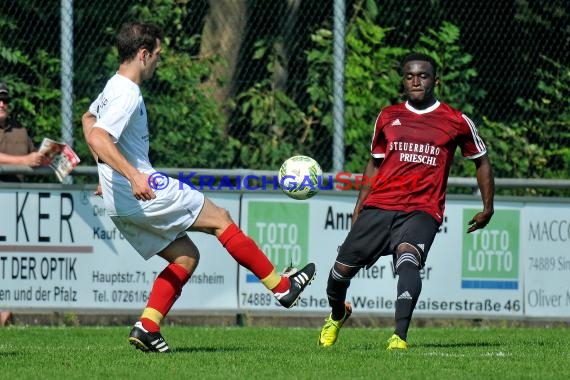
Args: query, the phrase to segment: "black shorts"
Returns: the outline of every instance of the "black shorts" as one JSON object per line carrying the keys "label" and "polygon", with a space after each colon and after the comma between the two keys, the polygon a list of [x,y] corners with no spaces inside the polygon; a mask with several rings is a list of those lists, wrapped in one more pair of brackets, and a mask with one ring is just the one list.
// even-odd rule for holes
{"label": "black shorts", "polygon": [[339,248],[337,262],[354,267],[370,267],[382,256],[395,255],[396,248],[402,243],[408,243],[416,247],[421,256],[421,268],[425,265],[428,253],[439,227],[439,223],[429,214],[422,211],[406,212],[385,210],[371,207],[367,207],[362,210],[343,243]]}

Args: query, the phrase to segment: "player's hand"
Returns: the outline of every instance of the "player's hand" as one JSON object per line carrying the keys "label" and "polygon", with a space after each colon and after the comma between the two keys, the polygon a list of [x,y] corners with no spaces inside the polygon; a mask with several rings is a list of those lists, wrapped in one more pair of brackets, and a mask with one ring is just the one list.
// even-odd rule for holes
{"label": "player's hand", "polygon": [[101,184],[99,183],[97,186],[97,187],[93,194],[94,196],[98,196],[102,197],[103,196]]}
{"label": "player's hand", "polygon": [[467,231],[467,233],[470,233],[476,230],[481,229],[487,226],[491,219],[493,214],[493,212],[484,212],[484,211],[476,214],[468,223],[470,226]]}
{"label": "player's hand", "polygon": [[41,153],[37,152],[32,152],[27,155],[23,156],[23,164],[31,167],[35,167],[39,166],[43,164],[43,156]]}
{"label": "player's hand", "polygon": [[149,174],[139,173],[135,175],[131,181],[131,185],[133,194],[136,199],[145,201],[150,200],[156,198],[156,196],[153,190],[149,184]]}

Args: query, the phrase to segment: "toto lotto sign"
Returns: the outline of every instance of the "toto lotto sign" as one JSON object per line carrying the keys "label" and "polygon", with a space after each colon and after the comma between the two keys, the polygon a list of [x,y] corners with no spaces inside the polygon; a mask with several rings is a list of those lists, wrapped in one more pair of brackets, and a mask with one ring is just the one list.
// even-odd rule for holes
{"label": "toto lotto sign", "polygon": [[[519,289],[519,230],[520,210],[496,210],[491,223],[484,229],[477,230],[470,234],[466,234],[463,239],[462,264],[462,288],[467,289]],[[463,209],[463,225],[468,225],[468,221],[480,210],[474,209]]]}

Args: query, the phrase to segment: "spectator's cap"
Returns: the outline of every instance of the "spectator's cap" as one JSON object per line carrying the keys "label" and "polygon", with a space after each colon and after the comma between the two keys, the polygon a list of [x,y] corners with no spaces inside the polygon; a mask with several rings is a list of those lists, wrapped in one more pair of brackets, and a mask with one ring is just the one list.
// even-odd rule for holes
{"label": "spectator's cap", "polygon": [[5,98],[10,98],[8,88],[6,84],[2,82],[1,84],[0,82],[0,97]]}

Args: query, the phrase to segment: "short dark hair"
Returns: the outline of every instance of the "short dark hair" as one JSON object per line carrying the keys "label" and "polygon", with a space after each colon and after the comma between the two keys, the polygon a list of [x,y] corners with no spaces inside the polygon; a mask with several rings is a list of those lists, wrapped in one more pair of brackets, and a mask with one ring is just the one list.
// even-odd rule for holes
{"label": "short dark hair", "polygon": [[128,61],[135,57],[139,49],[144,48],[152,52],[156,47],[156,40],[163,40],[163,31],[158,25],[150,23],[134,22],[128,22],[123,24],[116,38],[119,58],[120,63]]}
{"label": "short dark hair", "polygon": [[426,54],[414,52],[407,55],[401,60],[400,65],[400,69],[403,74],[403,68],[405,64],[411,61],[422,61],[427,62],[431,65],[433,69],[433,74],[435,78],[437,75],[437,65],[434,59],[430,56]]}

